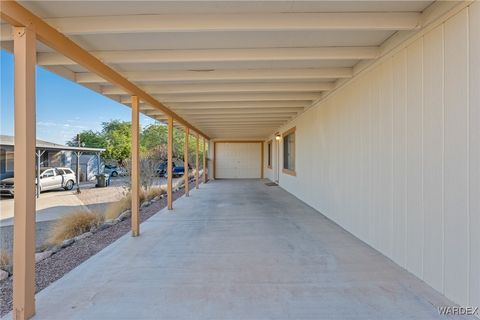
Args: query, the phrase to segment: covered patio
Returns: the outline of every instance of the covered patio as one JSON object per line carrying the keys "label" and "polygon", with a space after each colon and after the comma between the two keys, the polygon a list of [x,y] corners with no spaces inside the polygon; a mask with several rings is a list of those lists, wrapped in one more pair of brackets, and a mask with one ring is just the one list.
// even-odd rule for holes
{"label": "covered patio", "polygon": [[[480,310],[480,1],[160,1],[143,2],[79,1],[1,1],[1,47],[14,53],[15,169],[15,196],[13,304],[13,319],[38,319],[253,318],[426,319],[439,317],[439,306],[473,308],[478,316]],[[127,235],[40,293],[35,303],[35,171],[36,107],[35,70],[38,65],[131,108],[131,237]],[[140,122],[140,113],[167,125],[167,173],[172,172],[174,127],[182,129],[186,147],[190,138],[195,139],[195,187],[190,197],[173,202],[173,174],[167,175],[167,208],[140,227]],[[199,187],[199,140],[203,140],[203,181],[211,181]],[[189,173],[184,174],[185,192],[189,196]],[[188,167],[189,150],[184,147],[184,168]],[[279,186],[266,187],[264,177]]]}
{"label": "covered patio", "polygon": [[35,319],[386,319],[438,319],[438,306],[453,304],[443,296],[372,248],[357,239],[321,214],[278,187],[267,187],[264,180],[215,180],[190,193],[190,198],[183,197],[176,201],[173,211],[163,210],[142,224],[142,237],[132,237],[126,235],[39,293],[36,298],[38,307]]}

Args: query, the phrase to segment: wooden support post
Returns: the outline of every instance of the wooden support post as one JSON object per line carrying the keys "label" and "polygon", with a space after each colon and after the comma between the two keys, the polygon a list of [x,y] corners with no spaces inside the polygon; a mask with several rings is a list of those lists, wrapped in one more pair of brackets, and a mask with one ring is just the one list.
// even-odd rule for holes
{"label": "wooden support post", "polygon": [[137,96],[132,96],[131,99],[132,119],[131,136],[132,141],[131,158],[131,226],[132,236],[138,236],[140,232],[139,229],[140,191],[139,176],[140,172],[139,167],[139,100]]}
{"label": "wooden support post", "polygon": [[196,162],[195,179],[195,186],[197,190],[199,187],[199,135],[200,134],[196,133]]}
{"label": "wooden support post", "polygon": [[36,124],[35,87],[36,41],[35,32],[29,28],[23,27],[14,27],[14,138],[15,148],[14,152],[15,182],[14,215],[13,250],[13,319],[19,320],[28,319],[35,314],[35,216],[36,212],[35,191]]}
{"label": "wooden support post", "polygon": [[207,182],[207,178],[206,172],[207,174],[206,156],[206,140],[204,136],[203,138],[203,183],[205,183]]}
{"label": "wooden support post", "polygon": [[189,141],[189,135],[190,135],[188,127],[185,127],[185,133],[184,152],[184,180],[185,194],[187,198],[189,195],[189,168],[188,161]]}
{"label": "wooden support post", "polygon": [[167,198],[168,208],[169,210],[173,209],[172,188],[173,178],[172,180],[173,170],[173,158],[172,154],[173,150],[173,119],[170,115],[168,118],[168,145],[167,150],[168,154],[167,165]]}

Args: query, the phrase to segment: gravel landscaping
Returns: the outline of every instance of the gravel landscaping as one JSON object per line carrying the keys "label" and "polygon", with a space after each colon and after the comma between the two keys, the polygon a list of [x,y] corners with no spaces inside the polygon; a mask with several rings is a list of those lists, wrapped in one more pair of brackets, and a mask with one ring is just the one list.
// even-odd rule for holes
{"label": "gravel landscaping", "polygon": [[[132,219],[128,218],[105,229],[97,231],[89,237],[78,240],[54,254],[40,261],[36,265],[36,292],[40,291],[98,252],[115,241],[122,236],[130,232],[131,220]],[[12,310],[12,276],[0,282],[0,318]],[[167,198],[163,197],[147,206],[142,207],[141,212],[141,221],[145,221],[162,209],[167,206]],[[184,189],[182,188],[172,194],[174,201],[184,194]],[[190,189],[194,188],[194,183],[190,181]]]}

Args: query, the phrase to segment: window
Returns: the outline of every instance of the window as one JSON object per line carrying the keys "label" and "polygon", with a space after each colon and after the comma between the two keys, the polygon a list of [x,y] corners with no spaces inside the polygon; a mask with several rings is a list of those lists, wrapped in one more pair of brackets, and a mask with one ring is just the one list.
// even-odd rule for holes
{"label": "window", "polygon": [[50,170],[47,170],[43,173],[41,178],[44,178],[51,177],[55,176],[54,170],[52,169],[48,169]]}
{"label": "window", "polygon": [[272,140],[271,140],[267,142],[267,167],[271,169],[272,167]]}
{"label": "window", "polygon": [[283,172],[290,175],[296,175],[295,168],[295,127],[283,133]]}
{"label": "window", "polygon": [[13,172],[14,170],[14,152],[12,151],[6,151],[5,156],[6,154],[6,169],[5,167],[6,172]]}

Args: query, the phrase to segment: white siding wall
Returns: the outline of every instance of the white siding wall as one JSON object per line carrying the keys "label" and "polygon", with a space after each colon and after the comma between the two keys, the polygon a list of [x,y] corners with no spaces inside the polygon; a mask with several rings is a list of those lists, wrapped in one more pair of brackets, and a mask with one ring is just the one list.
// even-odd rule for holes
{"label": "white siding wall", "polygon": [[[462,306],[480,306],[480,2],[472,5],[368,72],[358,77],[318,106],[308,111],[282,129],[282,132],[296,125],[296,177],[280,174],[280,185],[336,222]],[[266,169],[266,176],[273,180],[274,170]]]}

